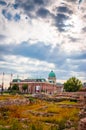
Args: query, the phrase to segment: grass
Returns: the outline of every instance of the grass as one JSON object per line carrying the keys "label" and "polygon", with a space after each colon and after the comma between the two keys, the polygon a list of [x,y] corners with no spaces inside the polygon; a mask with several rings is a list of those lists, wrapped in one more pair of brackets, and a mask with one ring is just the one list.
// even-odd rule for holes
{"label": "grass", "polygon": [[63,104],[68,105],[66,104],[70,105],[74,105],[78,103],[73,101],[69,101],[65,100],[67,101],[63,101],[57,104]]}
{"label": "grass", "polygon": [[17,95],[4,94],[6,95],[0,95],[0,100],[5,100],[3,101],[11,99],[23,98],[24,97],[16,94]]}
{"label": "grass", "polygon": [[[42,101],[37,99],[34,99],[34,102],[33,102],[28,105],[29,104],[21,105],[12,105],[8,106],[0,107],[0,130],[63,130],[65,127],[66,122],[69,120],[72,122],[73,126],[77,126],[79,118],[78,115],[79,109],[75,108],[64,108],[60,107],[58,103]],[[0,100],[16,99],[17,98],[23,99],[25,97],[18,95],[0,95]],[[60,102],[60,104],[67,104],[71,105],[76,104],[76,103],[68,101],[62,101],[64,102]],[[33,101],[33,99],[30,100]]]}

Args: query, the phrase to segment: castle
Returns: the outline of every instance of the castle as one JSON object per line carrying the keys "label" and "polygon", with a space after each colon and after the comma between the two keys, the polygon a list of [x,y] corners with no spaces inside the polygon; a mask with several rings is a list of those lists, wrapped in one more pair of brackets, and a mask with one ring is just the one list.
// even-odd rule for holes
{"label": "castle", "polygon": [[23,86],[26,84],[27,85],[27,89],[25,91],[27,93],[33,94],[38,93],[44,93],[53,94],[58,92],[62,92],[63,90],[63,85],[61,84],[57,84],[56,79],[56,74],[52,71],[51,71],[48,76],[48,80],[47,80],[44,78],[30,78],[22,80],[20,79],[13,79],[11,83],[10,82],[11,87],[16,84],[17,86],[18,84],[19,90],[22,94],[24,91]]}

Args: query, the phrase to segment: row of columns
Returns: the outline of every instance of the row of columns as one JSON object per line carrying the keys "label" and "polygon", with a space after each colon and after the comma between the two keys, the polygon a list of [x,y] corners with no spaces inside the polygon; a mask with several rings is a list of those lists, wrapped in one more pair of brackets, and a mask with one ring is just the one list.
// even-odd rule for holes
{"label": "row of columns", "polygon": [[[34,93],[39,92],[40,94],[43,90],[45,93],[54,93],[56,89],[55,87],[57,87],[53,84],[43,83],[28,83],[28,86],[27,93]],[[20,83],[19,86],[20,91],[23,91],[22,86],[23,84]],[[39,86],[39,90],[38,88],[39,91],[37,91],[37,86]]]}

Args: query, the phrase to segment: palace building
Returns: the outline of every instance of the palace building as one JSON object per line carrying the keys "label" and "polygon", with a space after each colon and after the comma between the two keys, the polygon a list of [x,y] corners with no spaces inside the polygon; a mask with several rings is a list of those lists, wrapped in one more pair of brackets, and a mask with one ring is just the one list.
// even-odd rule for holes
{"label": "palace building", "polygon": [[47,80],[44,78],[30,78],[22,80],[20,79],[13,79],[10,85],[11,85],[11,87],[16,84],[18,85],[19,89],[19,90],[22,94],[24,92],[23,86],[26,85],[27,85],[27,89],[25,91],[27,93],[33,94],[38,93],[45,93],[52,94],[60,92],[64,91],[63,90],[63,85],[61,84],[57,84],[56,80],[56,76],[54,72],[52,71],[51,71],[48,76],[48,80]]}

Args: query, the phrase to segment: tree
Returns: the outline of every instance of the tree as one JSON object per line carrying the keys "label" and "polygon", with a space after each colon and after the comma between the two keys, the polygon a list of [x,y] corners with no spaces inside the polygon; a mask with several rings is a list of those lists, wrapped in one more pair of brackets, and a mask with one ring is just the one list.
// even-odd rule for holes
{"label": "tree", "polygon": [[18,84],[14,84],[11,89],[13,90],[17,90],[18,92],[19,89]]}
{"label": "tree", "polygon": [[28,84],[24,84],[22,87],[22,88],[24,91],[25,92],[28,88]]}
{"label": "tree", "polygon": [[64,87],[65,91],[70,92],[75,92],[79,90],[82,86],[82,84],[80,80],[75,77],[73,77],[69,78],[64,84]]}
{"label": "tree", "polygon": [[14,94],[19,93],[19,88],[18,84],[13,84],[12,88],[11,85],[8,89],[8,92]]}

